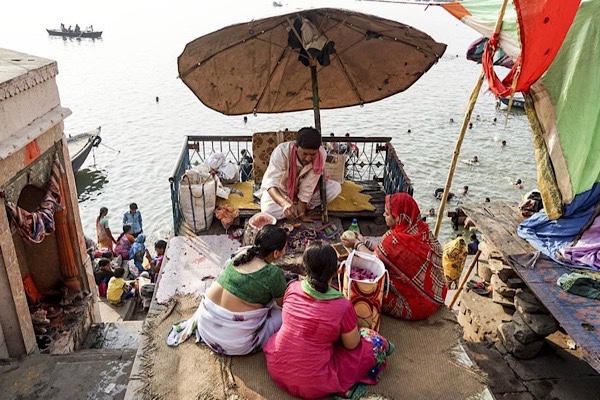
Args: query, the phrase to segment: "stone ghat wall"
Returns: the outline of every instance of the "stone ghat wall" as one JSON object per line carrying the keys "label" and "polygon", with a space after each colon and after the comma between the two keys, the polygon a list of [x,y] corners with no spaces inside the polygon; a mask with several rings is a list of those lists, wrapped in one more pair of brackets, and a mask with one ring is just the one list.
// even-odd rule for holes
{"label": "stone ghat wall", "polygon": [[479,281],[484,282],[484,286],[490,290],[490,294],[484,296],[467,289],[461,294],[459,302],[459,310],[458,321],[464,329],[464,339],[469,341],[478,342],[486,341],[491,342],[500,341],[508,351],[518,358],[527,359],[535,357],[542,347],[545,337],[553,333],[558,329],[558,325],[553,317],[531,292],[509,264],[502,257],[500,253],[484,238],[478,247],[481,252],[478,263],[477,277]]}

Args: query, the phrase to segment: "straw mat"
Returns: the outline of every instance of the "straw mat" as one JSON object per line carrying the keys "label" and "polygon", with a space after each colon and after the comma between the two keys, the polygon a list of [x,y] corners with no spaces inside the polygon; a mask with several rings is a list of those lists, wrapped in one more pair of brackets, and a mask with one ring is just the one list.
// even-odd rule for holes
{"label": "straw mat", "polygon": [[[174,349],[165,344],[166,337],[173,323],[189,318],[197,309],[198,299],[190,296],[175,296],[163,311],[148,315],[143,331],[145,345],[142,349],[140,376],[142,387],[135,398],[152,399],[253,399],[293,399],[275,385],[268,375],[264,355],[260,353],[247,356],[230,357],[217,355],[206,346],[195,344],[193,337]],[[377,385],[370,387],[368,396],[378,395],[388,399],[429,399],[468,398],[482,393],[485,387],[482,375],[465,356],[459,343],[456,319],[448,309],[443,308],[427,320],[414,322],[402,321],[384,317],[382,321],[382,334],[396,344],[396,351],[390,358],[381,380]]]}

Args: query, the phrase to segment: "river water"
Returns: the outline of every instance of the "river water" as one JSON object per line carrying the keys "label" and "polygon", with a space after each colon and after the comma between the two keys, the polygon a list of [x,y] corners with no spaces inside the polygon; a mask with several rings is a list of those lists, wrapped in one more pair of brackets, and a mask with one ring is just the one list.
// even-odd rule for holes
{"label": "river water", "polygon": [[[169,4],[139,0],[90,2],[67,0],[56,2],[34,0],[22,3],[12,2],[2,8],[6,17],[0,25],[0,47],[57,60],[60,73],[57,78],[62,104],[74,113],[65,120],[65,133],[76,134],[102,125],[103,144],[90,156],[77,176],[81,216],[85,234],[95,238],[95,219],[101,206],[108,206],[110,224],[114,233],[120,232],[121,216],[134,200],[143,214],[144,228],[150,241],[169,236],[172,231],[171,207],[168,178],[173,168],[185,134],[215,134],[248,135],[258,131],[298,128],[314,124],[312,112],[248,115],[248,123],[244,124],[242,116],[228,117],[205,107],[177,77],[177,57],[188,42],[202,35],[231,24],[312,7],[338,7],[377,15],[411,25],[426,32],[435,39],[448,45],[446,53],[437,65],[405,92],[366,106],[321,111],[323,133],[382,136],[390,136],[415,188],[415,197],[423,212],[440,204],[433,197],[433,190],[444,185],[454,146],[470,94],[476,82],[481,67],[464,58],[467,47],[479,35],[438,7],[335,0],[289,0],[281,7],[273,7],[270,0],[199,2],[172,0]],[[485,83],[473,113],[473,128],[467,131],[460,158],[467,159],[477,154],[480,161],[475,167],[461,162],[457,165],[452,191],[459,194],[466,184],[470,190],[466,197],[457,196],[460,202],[483,202],[486,196],[493,201],[519,201],[525,192],[535,188],[535,161],[527,120],[522,111],[513,110],[507,118],[506,107],[496,109],[494,96],[487,92]],[[61,22],[67,26],[78,23],[82,28],[90,24],[104,32],[101,40],[56,38],[47,36],[45,28],[58,28]],[[452,236],[449,218],[445,219],[441,234],[442,242]],[[526,183],[520,191],[510,183],[519,177]]]}

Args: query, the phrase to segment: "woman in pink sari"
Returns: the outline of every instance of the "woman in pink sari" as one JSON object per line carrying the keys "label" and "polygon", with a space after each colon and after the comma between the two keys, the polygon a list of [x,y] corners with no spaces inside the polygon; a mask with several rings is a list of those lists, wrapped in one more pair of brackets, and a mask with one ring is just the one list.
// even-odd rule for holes
{"label": "woman in pink sari", "polygon": [[268,370],[273,380],[283,389],[294,396],[306,399],[316,399],[335,393],[351,399],[358,399],[367,391],[367,384],[375,384],[386,365],[386,358],[394,351],[394,346],[375,331],[358,327],[357,315],[351,302],[343,297],[342,293],[328,286],[337,269],[337,255],[331,246],[321,241],[315,241],[306,250],[303,256],[303,263],[307,270],[307,278],[301,281],[292,282],[286,291],[283,302],[282,327],[269,340],[263,350],[266,357]]}
{"label": "woman in pink sari", "polygon": [[[391,283],[388,294],[383,301],[383,312],[398,319],[416,320],[425,319],[434,313],[444,302],[447,290],[442,263],[442,248],[440,244],[430,231],[427,223],[421,220],[419,207],[412,197],[404,192],[386,196],[384,217],[389,229],[383,236],[378,246],[374,249],[374,253],[383,261],[389,273]],[[344,241],[344,244],[357,250],[371,253],[371,246],[359,238],[356,240]]]}

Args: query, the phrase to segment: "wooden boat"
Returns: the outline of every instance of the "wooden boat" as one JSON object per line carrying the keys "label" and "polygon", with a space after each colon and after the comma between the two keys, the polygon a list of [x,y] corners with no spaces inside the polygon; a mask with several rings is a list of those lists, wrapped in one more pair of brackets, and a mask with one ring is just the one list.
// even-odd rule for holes
{"label": "wooden boat", "polygon": [[73,136],[67,137],[67,142],[73,170],[73,172],[77,172],[84,162],[93,147],[97,147],[101,142],[101,135],[100,137],[101,126],[90,131]]}
{"label": "wooden boat", "polygon": [[59,29],[46,29],[50,36],[59,36],[73,38],[100,38],[103,32],[104,31],[82,31],[78,32],[70,31],[72,32],[66,31],[62,31]]}
{"label": "wooden boat", "polygon": [[[524,109],[525,107],[525,103],[524,99],[518,98],[514,97],[516,98],[513,98],[512,107],[520,108]],[[509,97],[500,97],[499,100],[502,103],[508,106],[510,99]]]}

